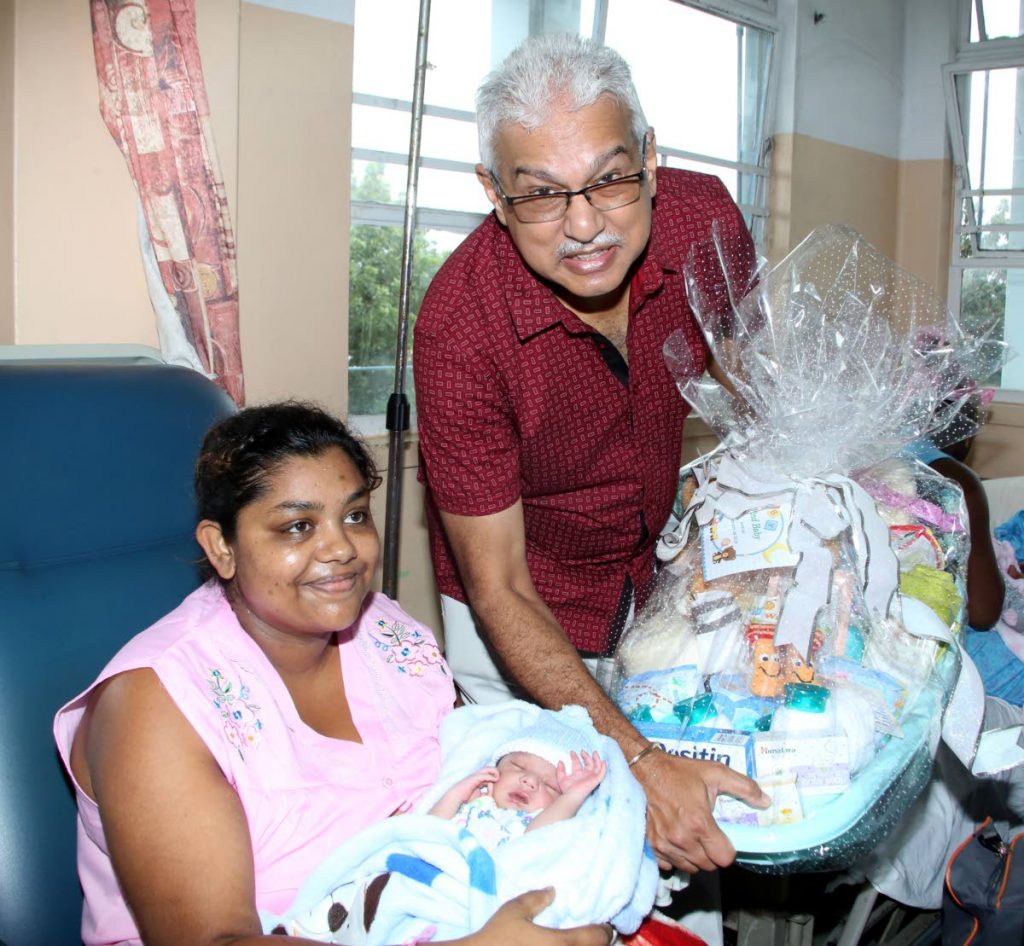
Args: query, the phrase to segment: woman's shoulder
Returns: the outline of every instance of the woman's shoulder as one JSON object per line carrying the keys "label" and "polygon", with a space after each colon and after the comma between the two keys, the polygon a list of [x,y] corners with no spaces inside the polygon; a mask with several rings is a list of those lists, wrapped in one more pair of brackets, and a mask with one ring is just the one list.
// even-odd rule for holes
{"label": "woman's shoulder", "polygon": [[173,610],[128,641],[109,663],[107,669],[131,666],[147,666],[158,661],[164,655],[192,639],[216,640],[221,635],[207,633],[211,628],[216,629],[236,623],[232,610],[220,585],[213,580],[194,590]]}
{"label": "woman's shoulder", "polygon": [[202,586],[191,593],[173,610],[125,643],[84,691],[67,702],[55,715],[55,732],[58,743],[65,750],[70,748],[71,740],[88,704],[97,702],[101,694],[110,691],[112,695],[103,699],[109,705],[123,706],[144,695],[153,687],[164,691],[166,682],[162,668],[169,662],[173,662],[188,641],[217,637],[204,632],[213,624],[224,620],[232,612],[219,586],[211,583]]}

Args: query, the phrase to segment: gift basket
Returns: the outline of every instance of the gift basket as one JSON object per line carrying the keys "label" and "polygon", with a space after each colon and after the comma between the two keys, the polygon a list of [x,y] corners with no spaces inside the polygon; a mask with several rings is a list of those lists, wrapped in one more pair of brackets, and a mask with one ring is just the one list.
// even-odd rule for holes
{"label": "gift basket", "polygon": [[[990,331],[967,333],[928,287],[893,264],[850,228],[831,226],[817,229],[777,267],[741,278],[732,271],[730,249],[718,240],[691,255],[686,274],[690,303],[730,390],[708,376],[679,332],[665,346],[666,360],[684,397],[721,439],[720,448],[681,469],[676,510],[657,547],[662,566],[649,599],[618,646],[613,696],[636,728],[671,754],[723,763],[758,780],[774,802],[764,812],[727,797],[718,798],[714,814],[747,867],[768,872],[838,869],[857,860],[888,832],[927,782],[940,734],[968,764],[978,735],[974,711],[943,714],[962,681],[958,636],[962,626],[969,534],[960,487],[902,452],[925,437],[942,447],[976,431],[980,388],[1005,361],[1005,345]],[[981,704],[976,692],[964,704]]]}

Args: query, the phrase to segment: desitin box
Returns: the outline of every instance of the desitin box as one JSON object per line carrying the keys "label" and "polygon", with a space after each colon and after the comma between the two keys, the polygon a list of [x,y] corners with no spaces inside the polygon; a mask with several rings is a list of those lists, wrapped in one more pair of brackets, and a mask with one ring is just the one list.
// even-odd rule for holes
{"label": "desitin box", "polygon": [[752,776],[754,769],[753,734],[730,730],[701,727],[688,727],[681,731],[679,727],[671,724],[658,724],[642,723],[637,726],[640,733],[657,744],[668,754],[696,760],[718,762],[745,775]]}

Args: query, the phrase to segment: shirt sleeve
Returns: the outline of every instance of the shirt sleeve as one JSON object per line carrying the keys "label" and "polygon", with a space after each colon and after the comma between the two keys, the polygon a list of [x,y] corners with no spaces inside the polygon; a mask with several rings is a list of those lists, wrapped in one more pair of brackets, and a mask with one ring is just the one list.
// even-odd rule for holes
{"label": "shirt sleeve", "polygon": [[459,515],[478,516],[497,513],[511,506],[520,496],[519,441],[510,404],[495,365],[478,353],[471,353],[432,334],[417,333],[413,351],[420,449],[425,481],[439,509]]}

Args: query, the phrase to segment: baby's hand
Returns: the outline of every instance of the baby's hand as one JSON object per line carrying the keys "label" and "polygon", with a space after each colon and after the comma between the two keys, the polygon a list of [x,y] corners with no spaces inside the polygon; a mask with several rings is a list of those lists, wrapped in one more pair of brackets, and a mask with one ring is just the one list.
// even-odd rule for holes
{"label": "baby's hand", "polygon": [[468,776],[456,785],[454,790],[459,794],[460,800],[464,803],[481,796],[489,794],[490,785],[498,780],[498,769],[494,767],[486,767]]}
{"label": "baby's hand", "polygon": [[571,753],[572,768],[571,772],[567,772],[563,762],[559,762],[556,768],[556,777],[559,787],[563,794],[572,791],[584,798],[598,786],[605,776],[607,769],[607,763],[595,752],[591,754],[584,751],[578,756],[576,752]]}

